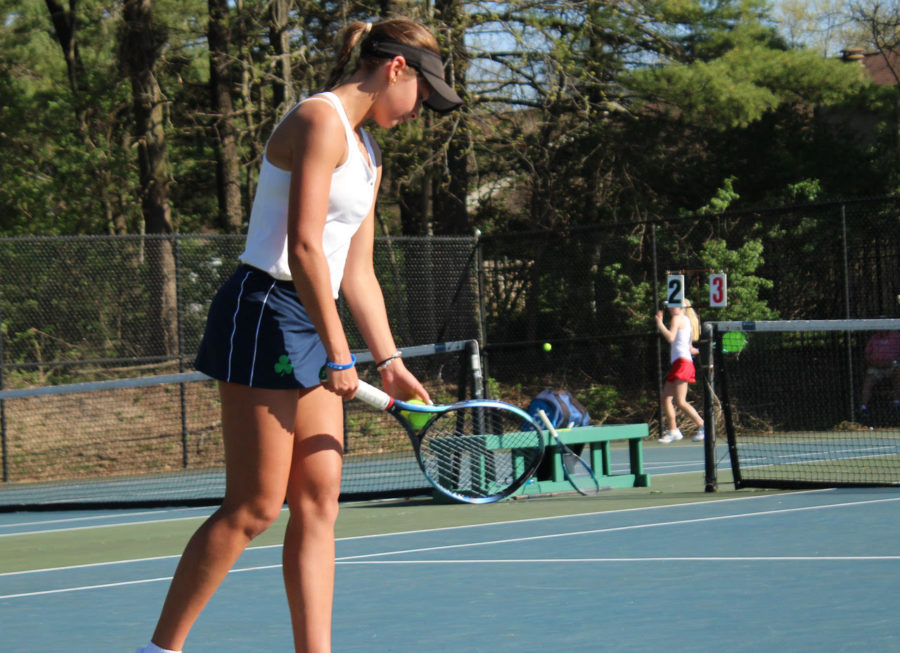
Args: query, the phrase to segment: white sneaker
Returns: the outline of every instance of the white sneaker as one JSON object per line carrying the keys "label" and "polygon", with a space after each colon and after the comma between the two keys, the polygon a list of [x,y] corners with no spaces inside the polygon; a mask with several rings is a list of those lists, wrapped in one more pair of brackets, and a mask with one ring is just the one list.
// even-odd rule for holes
{"label": "white sneaker", "polygon": [[666,444],[681,440],[684,437],[682,432],[678,429],[668,431],[660,438],[658,442]]}
{"label": "white sneaker", "polygon": [[696,442],[700,442],[704,440],[705,438],[705,431],[704,427],[700,427],[696,434],[692,439],[692,441]]}

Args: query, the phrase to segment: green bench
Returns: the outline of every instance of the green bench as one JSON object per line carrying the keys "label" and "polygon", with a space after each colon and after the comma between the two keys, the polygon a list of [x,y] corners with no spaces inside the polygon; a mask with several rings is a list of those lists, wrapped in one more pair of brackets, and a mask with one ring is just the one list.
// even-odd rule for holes
{"label": "green bench", "polygon": [[[557,430],[563,443],[574,449],[574,445],[584,444],[586,448],[581,455],[592,467],[602,488],[650,487],[650,476],[643,470],[643,459],[642,440],[650,435],[648,424],[625,424],[620,425],[586,426]],[[555,440],[548,433],[549,441],[544,455],[552,459],[551,474],[549,478],[535,478],[524,486],[518,493],[528,495],[568,491],[572,491],[572,487],[566,479],[563,468],[564,462]],[[628,441],[630,464],[630,473],[615,474],[611,473],[610,454],[611,442]]]}

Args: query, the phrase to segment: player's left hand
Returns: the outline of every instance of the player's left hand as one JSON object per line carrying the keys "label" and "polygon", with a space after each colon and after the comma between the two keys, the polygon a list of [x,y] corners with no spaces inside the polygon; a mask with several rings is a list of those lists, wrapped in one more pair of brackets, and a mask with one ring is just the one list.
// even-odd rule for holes
{"label": "player's left hand", "polygon": [[382,383],[385,392],[394,397],[405,400],[418,398],[428,403],[432,403],[428,392],[418,379],[406,368],[402,360],[398,358],[394,360],[392,364],[381,371]]}

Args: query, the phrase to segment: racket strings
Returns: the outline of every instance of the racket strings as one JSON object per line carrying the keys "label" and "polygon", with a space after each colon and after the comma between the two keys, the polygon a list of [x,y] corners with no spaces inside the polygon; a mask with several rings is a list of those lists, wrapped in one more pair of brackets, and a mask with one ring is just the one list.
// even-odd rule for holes
{"label": "racket strings", "polygon": [[591,467],[582,456],[587,453],[583,451],[580,455],[565,445],[560,445],[561,453],[561,464],[567,480],[578,493],[584,495],[597,494],[601,488],[595,473]]}
{"label": "racket strings", "polygon": [[423,435],[420,444],[420,454],[426,473],[439,485],[459,495],[470,497],[486,497],[504,493],[506,489],[521,484],[534,470],[543,454],[543,435],[532,423],[524,422],[520,413],[494,406],[488,407],[464,407],[444,413],[434,420]]}

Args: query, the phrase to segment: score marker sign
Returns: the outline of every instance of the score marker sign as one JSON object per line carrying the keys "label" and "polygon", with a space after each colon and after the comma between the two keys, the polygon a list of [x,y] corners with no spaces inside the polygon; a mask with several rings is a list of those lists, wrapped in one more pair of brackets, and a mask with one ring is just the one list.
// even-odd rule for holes
{"label": "score marker sign", "polygon": [[669,307],[676,306],[684,306],[684,293],[685,275],[681,274],[669,274],[667,278],[666,303]]}
{"label": "score marker sign", "polygon": [[709,278],[709,307],[723,307],[727,306],[727,277],[725,273],[712,273]]}

